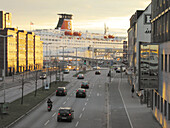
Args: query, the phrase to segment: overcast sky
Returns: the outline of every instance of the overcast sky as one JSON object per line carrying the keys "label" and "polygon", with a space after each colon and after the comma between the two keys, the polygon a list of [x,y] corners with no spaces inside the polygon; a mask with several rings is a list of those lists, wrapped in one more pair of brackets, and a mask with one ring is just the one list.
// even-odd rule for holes
{"label": "overcast sky", "polygon": [[42,28],[47,29],[49,28],[54,29],[57,25],[59,16],[56,14],[61,13],[66,13],[73,14],[73,26],[75,31],[80,31],[84,32],[87,30],[90,32],[103,33],[104,31],[104,23],[106,23],[106,26],[109,27],[109,34],[120,35],[127,35],[127,30],[129,27],[129,21],[130,17],[134,14],[136,10],[143,10],[150,4],[151,0],[0,0],[0,10],[12,13],[12,21],[13,27],[17,27],[20,29],[29,30],[30,28],[30,22],[32,22],[35,24],[31,27],[35,29]]}

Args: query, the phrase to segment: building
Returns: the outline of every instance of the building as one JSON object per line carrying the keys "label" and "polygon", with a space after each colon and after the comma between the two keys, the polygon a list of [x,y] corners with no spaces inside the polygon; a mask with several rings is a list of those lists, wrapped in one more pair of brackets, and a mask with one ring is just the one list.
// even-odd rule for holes
{"label": "building", "polygon": [[26,70],[26,34],[27,32],[23,30],[18,30],[17,35],[17,72],[22,72]]}
{"label": "building", "polygon": [[[38,70],[42,69],[43,65],[43,45],[41,40],[40,42],[40,37],[35,35],[33,32],[28,32],[23,30],[19,30],[15,28],[12,28],[11,13],[5,13],[4,11],[0,11],[0,77],[1,79],[3,75],[2,71],[3,73],[4,66],[5,68],[5,75],[7,76],[12,75],[16,73],[28,71]],[[5,56],[4,53],[4,45],[5,47]],[[5,66],[4,65],[4,56],[5,58]]]}
{"label": "building", "polygon": [[11,13],[7,13],[3,11],[0,11],[0,28],[2,29],[7,28],[11,28],[12,26],[12,17]]}
{"label": "building", "polygon": [[5,62],[6,66],[5,64],[6,70],[5,68],[6,74],[7,75],[12,75],[12,73],[16,73],[17,65],[17,32],[18,30],[14,28],[6,28],[2,30],[0,30],[0,35],[6,36],[11,35],[13,35],[13,37],[6,37],[4,38],[0,37],[0,76],[2,76],[2,71],[4,68],[4,43],[5,45],[5,56],[6,60]]}
{"label": "building", "polygon": [[153,113],[158,121],[159,121],[163,128],[169,128],[170,126],[170,81],[169,83],[170,77],[170,32],[170,1],[168,0],[161,1],[157,0],[152,0],[152,21],[151,19],[152,27],[152,43],[159,43],[159,86],[158,90],[154,90],[153,95],[153,103],[152,110],[153,108]]}
{"label": "building", "polygon": [[[129,68],[132,72],[132,75],[131,75],[129,80],[130,83],[135,85],[135,89],[136,91],[140,91],[141,89],[139,85],[139,59],[140,55],[139,52],[140,42],[145,42],[150,43],[151,41],[151,8],[151,4],[149,4],[146,8],[145,10],[138,10],[131,16],[130,21],[130,27],[127,32],[128,32],[128,52],[127,52]],[[133,75],[133,77],[131,76]]]}

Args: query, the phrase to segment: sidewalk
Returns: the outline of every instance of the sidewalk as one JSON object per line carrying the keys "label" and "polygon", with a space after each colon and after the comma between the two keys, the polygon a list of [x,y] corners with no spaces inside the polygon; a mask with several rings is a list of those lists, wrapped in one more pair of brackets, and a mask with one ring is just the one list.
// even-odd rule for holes
{"label": "sidewalk", "polygon": [[[110,92],[108,93],[116,93],[113,98],[113,94],[110,94],[110,102],[111,100],[110,108],[115,109],[115,110],[111,110],[110,110],[112,114],[115,113],[116,108],[117,110],[123,107],[123,108],[120,112],[123,116],[120,118],[124,117],[123,119],[127,125],[132,125],[128,127],[135,128],[161,128],[161,126],[157,121],[153,115],[150,107],[148,109],[146,104],[140,104],[140,99],[135,94],[133,98],[132,99],[131,92],[131,87],[128,83],[127,78],[121,78],[123,79],[118,78],[114,78],[110,86]],[[118,102],[119,106],[112,101],[115,100],[115,102]],[[127,123],[127,119],[128,121],[130,123]],[[119,114],[118,112],[115,114]],[[114,107],[117,106],[117,108]],[[117,98],[114,97],[116,96]],[[123,102],[123,106],[122,104]],[[126,111],[126,115],[125,113]]]}

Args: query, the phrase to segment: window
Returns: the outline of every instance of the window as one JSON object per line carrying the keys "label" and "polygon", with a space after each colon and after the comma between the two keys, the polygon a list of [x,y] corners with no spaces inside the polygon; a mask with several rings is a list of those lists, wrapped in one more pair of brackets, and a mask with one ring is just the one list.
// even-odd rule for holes
{"label": "window", "polygon": [[157,106],[157,93],[155,91],[155,106]]}
{"label": "window", "polygon": [[167,72],[167,54],[165,54],[165,72]]}
{"label": "window", "polygon": [[164,116],[168,115],[167,114],[167,101],[165,99],[164,108]]}
{"label": "window", "polygon": [[157,106],[159,110],[160,108],[160,95],[158,95],[158,105]]}
{"label": "window", "polygon": [[161,69],[163,72],[163,53],[161,56]]}
{"label": "window", "polygon": [[170,71],[170,54],[169,56],[169,73]]}
{"label": "window", "polygon": [[163,112],[163,98],[161,96],[161,112]]}

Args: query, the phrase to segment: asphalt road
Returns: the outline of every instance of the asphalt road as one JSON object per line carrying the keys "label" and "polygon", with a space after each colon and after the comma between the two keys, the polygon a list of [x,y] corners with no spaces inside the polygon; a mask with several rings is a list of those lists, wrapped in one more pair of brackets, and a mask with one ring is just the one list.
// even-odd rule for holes
{"label": "asphalt road", "polygon": [[[28,115],[26,116],[13,126],[13,128],[55,128],[53,127],[62,128],[161,128],[158,122],[154,119],[151,110],[145,106],[139,103],[139,99],[136,95],[133,99],[131,96],[130,90],[130,86],[128,85],[126,75],[123,73],[116,73],[113,71],[111,83],[108,86],[108,82],[111,80],[107,77],[108,69],[104,70],[101,70],[101,75],[94,75],[95,71],[88,72],[85,76],[85,80],[90,81],[90,87],[87,91],[87,98],[76,98],[75,95],[76,91],[80,86],[80,85],[83,80],[79,80],[71,75],[66,77],[70,82],[66,87],[68,91],[67,96],[52,96],[51,98],[53,102],[53,108],[51,112],[47,112],[47,106],[46,101]],[[68,107],[73,107],[74,113],[74,118],[72,122],[57,122],[57,116],[59,107]]]}
{"label": "asphalt road", "polygon": [[[80,85],[83,80],[79,80],[75,78],[70,79],[70,84],[66,87],[68,91],[67,96],[52,96],[51,98],[53,102],[53,108],[51,112],[47,112],[47,105],[48,104],[44,103],[30,114],[28,115],[13,127],[16,128],[41,128],[45,127],[50,128],[56,127],[61,128],[90,128],[94,128],[99,127],[97,128],[102,128],[106,127],[106,117],[105,90],[105,84],[108,80],[107,76],[105,75],[109,72],[106,70],[101,70],[101,75],[95,75],[93,71],[86,74],[84,80],[88,80],[90,83],[90,87],[87,91],[87,97],[85,98],[76,98],[75,95],[76,91],[80,86]],[[67,122],[57,122],[56,118],[59,107],[63,107],[64,106],[68,106],[73,108],[75,117],[71,123]]]}

